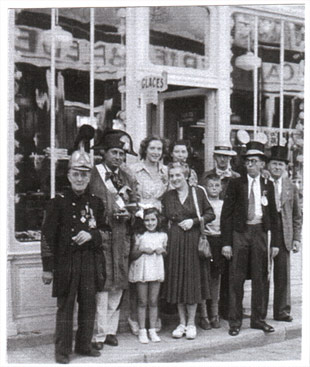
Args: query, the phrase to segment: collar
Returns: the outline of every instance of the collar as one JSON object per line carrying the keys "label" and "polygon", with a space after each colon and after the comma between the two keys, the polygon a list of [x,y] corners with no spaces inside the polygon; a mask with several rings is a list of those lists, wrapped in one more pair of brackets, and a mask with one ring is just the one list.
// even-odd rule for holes
{"label": "collar", "polygon": [[218,176],[223,177],[231,177],[232,175],[232,170],[229,162],[228,165],[227,169],[223,170],[219,168],[216,166],[215,168],[215,172]]}
{"label": "collar", "polygon": [[281,186],[282,182],[282,175],[279,179],[275,179],[271,176],[270,175],[269,180],[273,182],[278,181],[278,182]]}
{"label": "collar", "polygon": [[104,163],[102,163],[106,169],[107,172],[113,172],[114,174],[118,174],[119,172],[119,168],[118,168],[114,171],[113,171]]}
{"label": "collar", "polygon": [[260,174],[254,178],[253,178],[249,175],[247,173],[247,178],[250,185],[255,178],[256,182],[260,183],[261,174],[260,176]]}
{"label": "collar", "polygon": [[[144,161],[141,162],[137,163],[135,169],[136,167],[135,171],[137,172],[141,172],[139,171],[145,170],[149,175],[150,173],[147,167],[144,162]],[[165,167],[160,161],[158,164],[158,171],[162,173],[166,173],[165,172],[166,165]]]}

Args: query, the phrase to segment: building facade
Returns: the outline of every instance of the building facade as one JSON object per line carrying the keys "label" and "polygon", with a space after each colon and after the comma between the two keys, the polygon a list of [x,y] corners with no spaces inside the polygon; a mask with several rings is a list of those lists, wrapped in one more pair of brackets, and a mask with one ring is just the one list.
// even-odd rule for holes
{"label": "building facade", "polygon": [[[132,8],[17,9],[9,11],[10,79],[9,133],[10,142],[9,161],[16,163],[9,170],[9,235],[7,267],[8,336],[24,332],[53,330],[55,314],[55,299],[51,298],[51,287],[43,285],[41,280],[40,231],[46,201],[67,186],[66,173],[68,159],[78,127],[85,123],[95,125],[97,138],[106,127],[123,128],[133,137],[134,147],[137,152],[141,140],[152,133],[170,140],[183,138],[189,139],[194,151],[193,165],[199,174],[213,167],[213,148],[219,141],[230,140],[235,149],[241,152],[248,139],[255,138],[265,142],[267,147],[280,143],[289,145],[291,161],[290,174],[302,190],[303,105],[305,47],[304,36],[304,6],[255,6],[136,7]],[[121,324],[125,323],[128,308],[124,303]]]}

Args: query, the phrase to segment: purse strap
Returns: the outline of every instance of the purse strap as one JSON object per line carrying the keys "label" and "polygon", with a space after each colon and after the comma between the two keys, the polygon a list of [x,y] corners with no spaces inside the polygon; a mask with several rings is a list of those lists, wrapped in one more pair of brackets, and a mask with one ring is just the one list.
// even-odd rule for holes
{"label": "purse strap", "polygon": [[200,228],[201,234],[204,234],[204,221],[200,213],[199,205],[198,204],[197,195],[195,187],[192,187],[192,191],[194,203],[196,211],[196,213],[200,223]]}

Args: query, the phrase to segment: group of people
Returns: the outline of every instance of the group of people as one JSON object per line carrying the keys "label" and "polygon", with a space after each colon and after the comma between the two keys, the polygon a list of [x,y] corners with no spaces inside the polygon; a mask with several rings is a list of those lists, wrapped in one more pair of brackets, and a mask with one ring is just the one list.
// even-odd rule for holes
{"label": "group of people", "polygon": [[[197,333],[196,322],[203,329],[220,328],[220,318],[229,320],[229,335],[237,336],[241,328],[243,312],[242,302],[244,281],[250,278],[252,283],[251,328],[272,332],[274,328],[266,323],[271,266],[274,262],[274,320],[292,322],[290,299],[290,250],[296,252],[300,249],[301,226],[302,221],[297,188],[291,182],[287,175],[287,148],[280,146],[272,147],[270,158],[266,157],[263,144],[253,141],[248,143],[244,156],[246,175],[240,176],[230,165],[231,158],[237,154],[228,143],[214,148],[215,169],[204,173],[200,179],[187,163],[191,150],[189,143],[180,139],[169,146],[170,163],[166,166],[162,163],[166,147],[164,139],[153,136],[145,138],[140,145],[140,161],[132,165],[126,165],[126,154],[137,156],[133,149],[131,137],[122,130],[108,130],[93,148],[103,161],[93,167],[89,153],[85,149],[85,139],[80,131],[79,149],[72,153],[67,176],[71,187],[63,194],[51,199],[47,207],[42,230],[41,248],[43,268],[43,283],[53,283],[53,296],[57,298],[55,357],[57,363],[69,363],[73,340],[73,311],[76,298],[78,303],[78,327],[75,339],[76,354],[98,357],[105,344],[118,346],[117,332],[121,306],[125,290],[129,290],[129,327],[141,343],[160,342],[161,317],[157,307],[159,299],[176,306],[180,322],[172,332],[172,337],[194,339]],[[202,234],[207,236],[212,256],[207,258],[199,256],[198,245]]]}

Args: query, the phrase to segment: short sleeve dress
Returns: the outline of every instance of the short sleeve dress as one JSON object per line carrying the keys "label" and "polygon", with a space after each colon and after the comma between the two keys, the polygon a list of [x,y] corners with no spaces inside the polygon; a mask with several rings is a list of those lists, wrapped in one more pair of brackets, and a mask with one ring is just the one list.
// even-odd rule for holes
{"label": "short sleeve dress", "polygon": [[[189,187],[189,193],[184,203],[180,202],[177,191],[174,189],[166,192],[163,198],[163,215],[169,220],[168,240],[166,264],[166,275],[163,287],[162,296],[167,302],[175,304],[183,303],[188,304],[194,304],[199,303],[205,299],[210,299],[210,274],[209,263],[199,258],[198,249],[198,243],[200,235],[200,227],[195,208],[191,187]],[[205,224],[215,219],[213,210],[202,189],[196,188],[197,197],[201,215],[204,217]],[[186,219],[194,219],[194,226],[188,231],[183,231],[177,224]]]}
{"label": "short sleeve dress", "polygon": [[[142,254],[139,258],[135,260],[130,264],[129,275],[129,282],[133,283],[138,282],[143,282],[156,281],[163,282],[165,273],[164,272],[164,266],[163,255],[154,253],[152,254]],[[141,250],[145,246],[154,248],[154,250],[160,247],[166,250],[167,244],[167,234],[163,232],[145,232],[145,233],[136,237],[136,244]]]}

